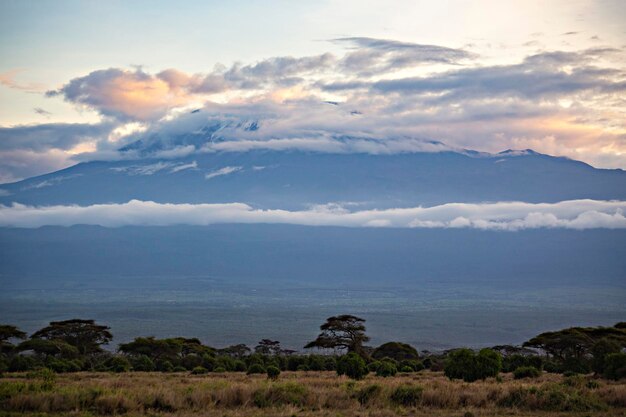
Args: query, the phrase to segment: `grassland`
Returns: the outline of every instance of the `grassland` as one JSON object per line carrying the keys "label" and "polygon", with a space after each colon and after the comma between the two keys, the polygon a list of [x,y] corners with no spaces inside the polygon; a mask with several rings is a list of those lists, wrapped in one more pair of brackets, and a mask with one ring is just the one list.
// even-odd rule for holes
{"label": "grassland", "polygon": [[401,374],[392,378],[382,378],[371,375],[360,381],[351,381],[332,372],[283,372],[277,380],[269,380],[263,375],[247,375],[240,373],[193,375],[185,373],[80,373],[49,375],[35,373],[8,374],[0,379],[0,413],[7,416],[28,415],[59,415],[92,416],[103,415],[154,416],[331,416],[336,417],[437,416],[458,417],[483,416],[626,416],[626,383],[601,380],[579,376],[566,378],[560,375],[546,374],[533,380],[514,380],[511,374],[503,374],[500,378],[470,383],[448,380],[439,372],[424,371],[413,374]]}

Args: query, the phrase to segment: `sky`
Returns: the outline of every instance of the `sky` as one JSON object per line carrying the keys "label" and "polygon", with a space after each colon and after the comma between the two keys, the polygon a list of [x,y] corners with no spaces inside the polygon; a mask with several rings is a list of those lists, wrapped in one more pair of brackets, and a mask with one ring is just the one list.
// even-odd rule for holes
{"label": "sky", "polygon": [[327,141],[335,135],[367,136],[392,141],[436,140],[455,148],[465,148],[488,152],[530,148],[539,152],[581,160],[600,168],[626,168],[626,2],[618,0],[433,1],[188,1],[184,3],[157,1],[0,1],[0,183],[14,181],[64,168],[85,160],[121,158],[116,150],[141,136],[197,128],[186,115],[199,108],[204,119],[258,120],[262,129],[243,138],[255,147],[274,146],[299,147],[302,139]]}

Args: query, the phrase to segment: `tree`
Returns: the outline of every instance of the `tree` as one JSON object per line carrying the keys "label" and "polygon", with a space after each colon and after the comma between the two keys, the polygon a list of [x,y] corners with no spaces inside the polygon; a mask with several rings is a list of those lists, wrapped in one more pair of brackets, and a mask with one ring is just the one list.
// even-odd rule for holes
{"label": "tree", "polygon": [[416,349],[409,345],[404,343],[396,342],[388,342],[376,348],[372,354],[372,357],[375,359],[380,360],[386,357],[391,358],[399,362],[405,360],[415,360],[419,359],[419,355]]}
{"label": "tree", "polygon": [[27,351],[31,351],[41,357],[54,357],[72,359],[79,356],[79,352],[76,347],[61,340],[49,340],[36,338],[27,340],[21,343],[16,347],[16,351],[22,352]]}
{"label": "tree", "polygon": [[242,358],[250,354],[251,350],[249,347],[244,344],[233,345],[222,349],[219,349],[218,352],[220,354],[238,358]]}
{"label": "tree", "polygon": [[273,341],[269,339],[262,339],[255,348],[255,353],[266,355],[274,356],[275,355],[279,355],[281,352],[280,341]]}
{"label": "tree", "polygon": [[16,326],[8,325],[0,325],[0,353],[7,353],[12,351],[16,347],[9,341],[12,339],[22,339],[22,340],[26,338],[26,333],[20,330]]}
{"label": "tree", "polygon": [[148,357],[153,361],[166,360],[177,360],[182,352],[185,339],[179,338],[157,339],[153,337],[138,337],[131,342],[119,345],[119,351],[132,356],[139,356],[144,355]]}
{"label": "tree", "polygon": [[71,319],[71,320],[52,322],[46,327],[34,333],[30,339],[59,340],[77,348],[80,354],[85,355],[103,352],[101,345],[107,344],[111,341],[113,337],[108,326],[100,325],[96,324],[94,320]]}
{"label": "tree", "polygon": [[366,329],[364,325],[365,320],[361,318],[351,315],[341,315],[328,318],[324,324],[320,326],[321,332],[315,340],[308,343],[304,348],[320,348],[347,349],[348,353],[354,352],[363,355],[363,343],[369,341],[369,337],[365,335]]}
{"label": "tree", "polygon": [[618,353],[622,350],[619,344],[613,340],[603,338],[594,344],[592,348],[592,353],[593,357],[592,364],[592,370],[597,374],[601,374],[604,372],[605,364],[605,359],[607,355],[614,353]]}

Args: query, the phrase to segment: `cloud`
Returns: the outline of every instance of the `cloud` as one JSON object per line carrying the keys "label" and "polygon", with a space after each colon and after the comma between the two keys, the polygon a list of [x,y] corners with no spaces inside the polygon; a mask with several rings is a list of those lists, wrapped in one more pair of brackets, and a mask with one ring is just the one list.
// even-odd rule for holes
{"label": "cloud", "polygon": [[465,50],[433,45],[426,45],[392,40],[363,37],[347,37],[334,39],[331,41],[350,47],[353,51],[345,55],[340,62],[340,66],[351,73],[355,73],[363,75],[371,75],[398,71],[402,69],[427,64],[444,64],[455,65],[465,60],[476,58],[476,55]]}
{"label": "cloud", "polygon": [[[100,112],[103,122],[97,125],[44,124],[0,129],[0,181],[17,179],[46,172],[43,167],[65,167],[77,161],[155,158],[173,159],[199,152],[244,151],[258,149],[296,149],[332,152],[394,153],[470,149],[495,153],[508,148],[532,148],[539,152],[579,159],[599,167],[626,168],[626,70],[622,49],[600,47],[576,51],[544,51],[507,64],[488,65],[468,49],[363,37],[347,37],[330,40],[344,49],[342,54],[329,53],[300,57],[273,57],[250,63],[235,63],[229,67],[219,66],[202,73],[190,74],[174,68],[152,73],[139,69],[104,68],[73,79],[46,95]],[[15,70],[0,78],[14,85]],[[142,127],[131,132],[121,133],[129,124]],[[49,159],[42,167],[34,161]],[[14,161],[7,159],[19,154]]]}
{"label": "cloud", "polygon": [[315,226],[429,228],[471,228],[483,230],[508,231],[543,228],[560,228],[581,230],[598,228],[615,229],[626,229],[625,201],[574,200],[548,204],[536,204],[520,202],[506,202],[477,204],[453,203],[436,206],[380,210],[349,211],[345,207],[335,204],[316,206],[304,211],[272,210],[260,210],[241,203],[215,204],[175,204],[133,200],[123,204],[102,204],[87,206],[51,206],[37,207],[15,204],[8,206],[0,206],[0,227],[34,228],[44,226],[70,226],[79,224],[98,225],[106,227],[139,226],[206,225],[221,223],[276,223]]}
{"label": "cloud", "polygon": [[221,176],[228,175],[235,172],[242,170],[242,166],[227,166],[214,171],[209,173],[205,175],[205,179],[210,179]]}
{"label": "cloud", "polygon": [[20,90],[31,93],[38,93],[44,90],[43,84],[37,83],[21,83],[16,81],[16,77],[19,73],[24,71],[21,69],[15,69],[1,73],[0,74],[0,84],[12,89]]}
{"label": "cloud", "polygon": [[46,123],[48,124],[28,125],[21,125],[13,127],[0,127],[0,151],[11,150],[25,150],[42,151],[50,149],[69,150],[82,143],[98,140],[104,137],[113,129],[113,125],[108,123],[96,124],[78,124],[56,123]]}
{"label": "cloud", "polygon": [[198,166],[196,161],[192,161],[191,163],[186,164],[182,164],[174,166],[170,171],[170,173],[174,173],[190,169],[193,170],[197,169],[197,165]]}
{"label": "cloud", "polygon": [[106,139],[114,126],[108,123],[92,124],[47,123],[35,125],[20,125],[13,127],[0,127],[0,183],[14,181],[27,177],[48,173],[74,164],[73,155],[96,147],[97,143]]}
{"label": "cloud", "polygon": [[52,113],[44,109],[39,107],[35,107],[33,110],[35,113],[46,117],[52,115]]}

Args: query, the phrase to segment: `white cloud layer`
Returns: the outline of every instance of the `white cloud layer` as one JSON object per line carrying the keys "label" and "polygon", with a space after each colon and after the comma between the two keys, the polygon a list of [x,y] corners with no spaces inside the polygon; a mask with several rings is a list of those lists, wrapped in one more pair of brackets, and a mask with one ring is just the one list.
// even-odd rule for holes
{"label": "white cloud layer", "polygon": [[225,223],[265,223],[316,226],[424,228],[472,228],[484,230],[511,231],[542,228],[587,229],[601,228],[608,229],[626,229],[626,201],[571,200],[554,203],[501,202],[476,204],[452,203],[429,207],[400,208],[396,209],[351,211],[340,205],[332,204],[316,206],[304,211],[292,211],[277,209],[261,210],[242,203],[210,204],[175,204],[133,200],[123,204],[99,204],[88,206],[52,206],[38,207],[15,204],[8,206],[0,206],[0,227],[34,228],[44,226],[69,226],[81,224],[109,227],[136,226],[203,225]]}

